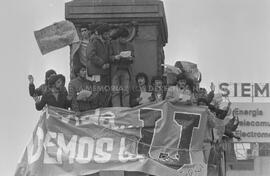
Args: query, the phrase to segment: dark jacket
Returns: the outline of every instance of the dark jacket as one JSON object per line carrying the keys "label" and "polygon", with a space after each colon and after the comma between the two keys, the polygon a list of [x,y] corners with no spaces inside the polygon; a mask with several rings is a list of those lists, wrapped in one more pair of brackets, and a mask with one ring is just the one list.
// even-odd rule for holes
{"label": "dark jacket", "polygon": [[[124,69],[128,71],[130,75],[131,77],[132,75],[132,71],[131,64],[133,63],[134,59],[134,49],[132,44],[128,42],[126,43],[120,43],[118,39],[111,41],[110,52],[110,56],[111,70],[111,74],[114,75],[118,69]],[[123,51],[131,51],[131,56],[132,56],[131,60],[122,59],[118,60],[115,60],[115,56],[121,54],[119,53]]]}
{"label": "dark jacket", "polygon": [[60,91],[58,95],[58,99],[57,100],[51,91],[52,90],[47,90],[42,96],[41,100],[35,104],[37,110],[39,111],[43,109],[45,105],[48,105],[57,107],[65,109],[67,109],[71,106],[71,102],[67,99],[67,93],[63,91]]}
{"label": "dark jacket", "polygon": [[[47,84],[43,84],[41,85],[37,88],[36,89],[34,84],[29,84],[29,92],[30,96],[34,97],[37,96],[42,96],[45,92],[49,91],[49,88]],[[62,90],[64,92],[67,94],[67,90],[66,87],[63,87]]]}
{"label": "dark jacket", "polygon": [[[138,99],[141,95],[141,91],[139,87],[140,86],[132,86],[130,93],[130,106],[133,107],[140,105],[138,101],[137,102],[137,97]],[[146,92],[149,92],[149,89],[147,85],[146,88]]]}
{"label": "dark jacket", "polygon": [[41,85],[37,88],[36,89],[34,84],[29,84],[29,92],[30,96],[34,97],[36,96],[40,96],[42,95],[49,90],[48,87],[48,85],[44,84]]}
{"label": "dark jacket", "polygon": [[[99,94],[98,93],[97,87],[95,88],[93,83],[91,81],[78,77],[72,80],[71,80],[68,86],[69,95],[72,99],[71,109],[74,111],[79,111],[81,112],[97,108],[100,106],[100,102],[98,98]],[[85,101],[81,100],[77,100],[77,93],[81,91],[82,90],[87,90],[92,91],[92,95],[86,100]]]}
{"label": "dark jacket", "polygon": [[93,37],[92,37],[87,47],[87,51],[86,49],[87,55],[87,72],[89,76],[92,75],[108,75],[109,73],[109,69],[104,70],[102,67],[104,64],[109,63],[109,44],[100,40],[97,36]]}

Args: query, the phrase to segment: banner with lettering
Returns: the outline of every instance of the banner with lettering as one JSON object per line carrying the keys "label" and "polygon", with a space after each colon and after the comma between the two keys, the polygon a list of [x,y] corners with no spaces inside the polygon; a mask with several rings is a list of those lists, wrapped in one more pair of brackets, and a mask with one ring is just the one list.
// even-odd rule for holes
{"label": "banner with lettering", "polygon": [[239,125],[236,131],[236,134],[241,137],[241,142],[270,142],[270,113],[269,109],[270,107],[270,103],[233,103],[232,106],[232,112],[234,115],[239,117]]}
{"label": "banner with lettering", "polygon": [[69,21],[62,21],[53,24],[42,29],[34,32],[35,37],[41,52],[44,55],[50,52],[61,48],[72,44],[80,41],[75,27],[73,23]]}
{"label": "banner with lettering", "polygon": [[206,107],[202,107],[169,103],[164,101],[159,103],[133,108],[111,108],[97,109],[83,113],[79,115],[73,112],[53,107],[47,107],[43,112],[16,170],[15,176],[58,176],[62,175],[69,176],[87,175],[106,170],[138,171],[158,176],[173,176],[177,175],[182,176],[188,175],[193,176],[202,176],[207,174],[207,166],[204,162],[203,147],[203,142],[207,128],[207,121],[209,117],[209,112]]}

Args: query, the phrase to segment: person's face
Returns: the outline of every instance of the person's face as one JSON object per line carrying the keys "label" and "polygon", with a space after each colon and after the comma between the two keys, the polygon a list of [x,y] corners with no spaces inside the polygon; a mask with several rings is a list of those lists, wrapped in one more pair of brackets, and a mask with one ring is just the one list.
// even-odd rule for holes
{"label": "person's face", "polygon": [[86,68],[81,68],[79,72],[79,75],[81,78],[85,78],[86,76]]}
{"label": "person's face", "polygon": [[58,89],[59,89],[63,86],[63,82],[62,79],[58,79],[55,83],[55,87]]}
{"label": "person's face", "polygon": [[125,44],[123,43],[127,43],[127,42],[126,38],[123,37],[119,37],[119,42]]}
{"label": "person's face", "polygon": [[102,35],[103,40],[110,40],[110,32],[104,32]]}
{"label": "person's face", "polygon": [[180,81],[179,79],[177,83],[179,87],[183,89],[184,87],[185,89],[186,84],[186,80],[182,79],[180,79]]}
{"label": "person's face", "polygon": [[89,37],[89,30],[86,28],[81,28],[81,34],[83,39],[88,39]]}
{"label": "person's face", "polygon": [[139,77],[138,80],[138,85],[141,86],[145,85],[145,81],[144,77]]}
{"label": "person's face", "polygon": [[160,80],[155,80],[154,84],[156,89],[157,88],[160,90],[162,87],[162,81]]}

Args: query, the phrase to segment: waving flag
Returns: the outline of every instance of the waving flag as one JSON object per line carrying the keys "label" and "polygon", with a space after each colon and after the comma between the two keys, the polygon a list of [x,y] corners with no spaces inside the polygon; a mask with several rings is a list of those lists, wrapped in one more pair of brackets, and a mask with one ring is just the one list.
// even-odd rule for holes
{"label": "waving flag", "polygon": [[34,32],[35,37],[39,47],[43,55],[55,50],[72,44],[73,43],[79,42],[79,38],[75,27],[73,23],[68,21],[61,21],[37,31]]}

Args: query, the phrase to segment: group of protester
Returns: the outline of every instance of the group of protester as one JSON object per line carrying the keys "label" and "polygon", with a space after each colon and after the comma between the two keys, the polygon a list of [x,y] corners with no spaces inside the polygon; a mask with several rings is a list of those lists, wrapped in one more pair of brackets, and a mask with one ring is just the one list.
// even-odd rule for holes
{"label": "group of protester", "polygon": [[[222,120],[226,117],[230,109],[231,102],[225,109],[219,109],[220,102],[212,101],[217,99],[214,92],[216,87],[211,83],[210,87],[211,91],[207,93],[206,89],[199,86],[201,79],[194,79],[191,74],[187,71],[179,61],[175,63],[174,67],[180,71],[176,75],[176,81],[168,83],[168,78],[161,76],[154,76],[149,83],[149,77],[144,73],[139,73],[134,77],[131,65],[135,60],[134,48],[128,39],[129,31],[125,26],[115,28],[111,28],[108,24],[100,24],[91,29],[87,25],[81,26],[80,30],[82,39],[79,47],[73,61],[73,74],[76,76],[68,83],[68,91],[65,87],[65,76],[58,74],[53,70],[48,70],[45,75],[45,83],[39,87],[35,88],[33,76],[29,75],[29,94],[34,98],[36,109],[41,111],[47,105],[68,109],[78,112],[82,112],[103,107],[132,107],[153,102],[168,101],[174,103],[181,103],[189,105],[207,106],[213,117]],[[232,132],[238,127],[234,122],[229,127],[225,128],[225,135],[231,138],[236,137]],[[212,136],[212,131],[210,131],[208,139],[206,136],[205,142],[211,146],[213,141]],[[209,130],[214,128],[214,124],[210,122]],[[133,76],[136,82],[133,85]],[[206,157],[208,160],[209,152]]]}

